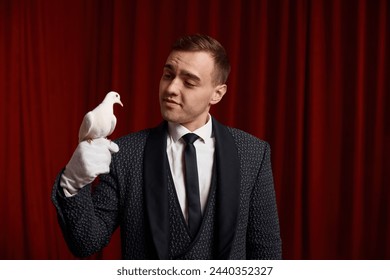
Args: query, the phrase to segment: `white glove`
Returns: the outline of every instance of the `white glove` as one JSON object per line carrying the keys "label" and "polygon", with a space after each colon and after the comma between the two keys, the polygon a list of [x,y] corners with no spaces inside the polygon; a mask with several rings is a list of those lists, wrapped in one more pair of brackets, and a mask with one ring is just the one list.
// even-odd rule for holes
{"label": "white glove", "polygon": [[67,165],[61,177],[60,184],[64,191],[65,196],[69,197],[77,194],[80,189],[86,185],[94,181],[99,174],[106,174],[110,172],[109,168],[111,161],[111,154],[119,151],[118,145],[111,141],[105,138],[99,138],[91,141],[90,143],[86,141],[80,142]]}

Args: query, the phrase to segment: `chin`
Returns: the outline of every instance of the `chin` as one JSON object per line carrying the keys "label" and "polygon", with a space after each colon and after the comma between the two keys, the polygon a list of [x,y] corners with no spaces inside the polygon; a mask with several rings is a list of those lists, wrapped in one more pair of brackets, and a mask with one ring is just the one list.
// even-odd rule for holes
{"label": "chin", "polygon": [[167,121],[176,123],[179,122],[179,118],[178,117],[173,115],[168,112],[164,111],[162,111],[161,114],[163,119]]}

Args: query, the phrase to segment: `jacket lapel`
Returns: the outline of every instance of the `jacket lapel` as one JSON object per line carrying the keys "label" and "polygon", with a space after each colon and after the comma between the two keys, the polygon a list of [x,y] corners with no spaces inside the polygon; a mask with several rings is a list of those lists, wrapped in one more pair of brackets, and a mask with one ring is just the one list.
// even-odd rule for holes
{"label": "jacket lapel", "polygon": [[144,168],[145,196],[146,210],[153,242],[159,259],[169,259],[169,228],[168,205],[167,176],[167,163],[166,148],[167,126],[166,122],[164,122],[159,126],[151,130],[146,143],[144,159]]}
{"label": "jacket lapel", "polygon": [[216,213],[217,245],[218,259],[227,259],[229,258],[236,230],[239,206],[240,192],[240,185],[241,181],[240,174],[240,168],[237,147],[231,134],[228,130],[227,127],[222,125],[213,118],[213,132],[215,137],[216,143],[215,151],[216,155],[217,173],[217,179],[218,183],[216,193]]}

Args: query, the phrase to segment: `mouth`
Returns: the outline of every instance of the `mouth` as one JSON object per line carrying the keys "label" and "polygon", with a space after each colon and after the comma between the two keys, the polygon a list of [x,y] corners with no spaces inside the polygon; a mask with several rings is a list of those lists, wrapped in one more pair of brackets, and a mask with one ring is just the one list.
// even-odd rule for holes
{"label": "mouth", "polygon": [[182,105],[178,102],[174,100],[167,98],[163,98],[163,102],[167,104],[168,105],[176,105],[180,106]]}

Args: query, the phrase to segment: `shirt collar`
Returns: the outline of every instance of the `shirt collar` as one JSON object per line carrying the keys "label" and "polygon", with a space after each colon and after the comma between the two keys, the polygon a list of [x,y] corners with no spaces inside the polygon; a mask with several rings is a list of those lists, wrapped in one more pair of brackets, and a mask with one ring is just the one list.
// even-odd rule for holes
{"label": "shirt collar", "polygon": [[171,122],[168,122],[168,131],[170,136],[174,142],[176,142],[183,136],[188,133],[193,133],[199,136],[201,140],[206,141],[206,139],[211,138],[212,138],[212,119],[210,114],[209,113],[207,123],[203,126],[199,128],[192,132],[185,127],[180,124]]}

